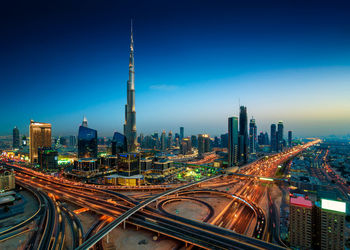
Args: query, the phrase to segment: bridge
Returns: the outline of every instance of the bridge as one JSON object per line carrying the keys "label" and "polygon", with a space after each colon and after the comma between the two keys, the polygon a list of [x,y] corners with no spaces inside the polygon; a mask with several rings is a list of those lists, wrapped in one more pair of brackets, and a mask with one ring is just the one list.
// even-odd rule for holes
{"label": "bridge", "polygon": [[211,177],[191,183],[169,190],[149,198],[143,202],[140,203],[134,207],[130,209],[124,213],[122,215],[106,226],[96,234],[81,245],[76,249],[79,250],[84,250],[89,248],[93,246],[94,245],[111,231],[119,225],[125,221],[131,216],[143,208],[147,206],[158,199],[186,188],[188,188],[192,186],[197,185],[203,182],[214,179],[220,177],[220,175],[218,176]]}
{"label": "bridge", "polygon": [[233,175],[240,177],[253,178],[258,179],[264,181],[269,181],[274,182],[272,181],[283,182],[289,182],[289,180],[288,179],[284,179],[272,177],[259,176],[255,175],[251,175],[236,173],[230,172],[226,175],[232,176]]}
{"label": "bridge", "polygon": [[[201,224],[196,227],[199,233],[207,235],[210,228],[211,232],[208,234],[212,235],[206,240],[212,241],[216,238],[220,239],[220,243],[224,246],[228,246],[232,247],[233,246],[238,249],[284,249],[284,248],[273,244],[243,235],[235,234],[236,238],[227,237],[228,235],[232,235],[232,231],[228,234],[227,230],[225,230],[209,224],[192,221],[192,224]],[[103,228],[96,234],[90,238],[77,248],[75,249],[79,250],[88,249],[92,247],[116,227],[147,206],[161,198],[177,192],[184,189],[221,177],[222,175],[207,178],[172,189],[156,195],[138,204],[134,207],[128,210],[121,215],[112,222]]]}

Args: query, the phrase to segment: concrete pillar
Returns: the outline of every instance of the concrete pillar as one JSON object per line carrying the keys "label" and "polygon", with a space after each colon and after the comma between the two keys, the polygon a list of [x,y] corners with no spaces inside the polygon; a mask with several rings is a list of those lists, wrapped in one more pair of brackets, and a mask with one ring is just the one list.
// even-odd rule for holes
{"label": "concrete pillar", "polygon": [[123,228],[125,231],[126,227],[126,223],[124,219],[123,224]]}

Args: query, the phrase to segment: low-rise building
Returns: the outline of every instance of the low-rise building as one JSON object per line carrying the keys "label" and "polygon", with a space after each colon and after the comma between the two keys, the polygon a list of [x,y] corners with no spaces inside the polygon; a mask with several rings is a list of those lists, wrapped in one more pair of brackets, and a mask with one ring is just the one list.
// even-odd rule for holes
{"label": "low-rise building", "polygon": [[4,169],[0,169],[0,192],[7,191],[15,189],[15,175],[13,171],[11,171]]}

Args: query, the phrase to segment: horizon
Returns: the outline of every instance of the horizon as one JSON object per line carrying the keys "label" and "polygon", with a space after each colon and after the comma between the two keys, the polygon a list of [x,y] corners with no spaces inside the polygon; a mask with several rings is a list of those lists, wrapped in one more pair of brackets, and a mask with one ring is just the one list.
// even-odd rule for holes
{"label": "horizon", "polygon": [[140,3],[134,8],[127,8],[131,4],[105,1],[101,3],[85,2],[70,3],[66,1],[34,5],[23,2],[19,7],[9,4],[7,13],[0,18],[7,24],[0,50],[3,56],[0,62],[0,81],[5,83],[3,87],[2,113],[7,121],[0,124],[0,135],[10,135],[16,125],[22,134],[28,134],[30,120],[52,123],[53,136],[76,135],[83,116],[87,117],[90,127],[96,129],[100,137],[111,137],[115,131],[122,132],[126,99],[126,84],[128,77],[128,60],[130,36],[130,18],[134,20],[136,110],[137,135],[171,130],[177,134],[181,125],[185,128],[185,135],[207,133],[212,136],[227,133],[227,118],[239,114],[239,102],[248,108],[248,119],[255,118],[258,130],[270,133],[270,124],[284,120],[285,131],[292,130],[294,137],[339,136],[350,134],[350,103],[348,99],[350,92],[350,31],[349,9],[341,8],[345,3],[338,1],[334,3],[281,3],[274,0],[275,8],[269,8],[255,0],[253,9],[248,3],[236,3],[224,2],[221,7],[204,0],[199,6],[196,1],[186,4],[180,1],[176,6],[170,3]]}

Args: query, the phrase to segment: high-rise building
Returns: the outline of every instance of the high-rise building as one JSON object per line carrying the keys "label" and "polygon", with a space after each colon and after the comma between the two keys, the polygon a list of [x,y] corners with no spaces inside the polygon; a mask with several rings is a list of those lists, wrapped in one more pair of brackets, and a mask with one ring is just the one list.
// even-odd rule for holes
{"label": "high-rise building", "polygon": [[284,141],[284,137],[283,130],[284,128],[283,121],[279,121],[277,127],[277,151],[283,151]]}
{"label": "high-rise building", "polygon": [[184,127],[180,127],[180,142],[184,137]]}
{"label": "high-rise building", "polygon": [[170,149],[173,145],[173,137],[172,132],[171,130],[168,134],[167,147]]}
{"label": "high-rise building", "polygon": [[196,147],[197,149],[198,145],[198,140],[196,136],[194,135],[191,136],[191,141],[192,147]]}
{"label": "high-rise building", "polygon": [[134,62],[134,54],[133,31],[131,25],[131,41],[130,46],[129,69],[129,79],[127,82],[127,103],[125,106],[125,115],[124,134],[126,138],[127,144],[127,152],[136,152],[137,148],[137,139],[136,122],[135,99],[135,82],[134,77],[135,73]]}
{"label": "high-rise building", "polygon": [[112,155],[116,155],[118,153],[125,153],[127,149],[126,146],[126,139],[124,135],[118,132],[115,132],[113,136],[112,143]]}
{"label": "high-rise building", "polygon": [[252,118],[250,121],[249,126],[249,151],[250,153],[254,153],[256,152],[257,136],[257,128],[256,124],[255,119]]}
{"label": "high-rise building", "polygon": [[317,216],[319,220],[317,224],[320,226],[320,230],[317,230],[320,232],[319,237],[320,249],[324,250],[331,249],[344,249],[345,241],[344,233],[345,231],[346,204],[345,202],[333,200],[325,199],[321,199],[321,203],[320,212],[319,216]]}
{"label": "high-rise building", "polygon": [[248,162],[248,146],[249,142],[248,137],[248,125],[247,112],[247,108],[243,106],[240,107],[239,126],[239,140],[238,145],[239,155],[238,159],[240,163],[240,164],[244,164]]}
{"label": "high-rise building", "polygon": [[227,148],[228,146],[228,133],[224,134],[223,134],[219,137],[221,137],[221,147],[223,148]]}
{"label": "high-rise building", "polygon": [[291,197],[290,200],[290,231],[289,229],[290,235],[290,240],[291,246],[300,249],[312,249],[313,227],[313,213],[312,215],[313,208],[312,201],[308,200],[302,196],[298,196],[296,197]]}
{"label": "high-rise building", "polygon": [[167,146],[166,139],[166,133],[164,129],[161,135],[161,142],[160,140],[161,144],[161,150],[164,151],[165,151]]}
{"label": "high-rise building", "polygon": [[192,149],[191,142],[190,138],[183,138],[180,145],[180,150],[181,154],[185,155],[191,152]]}
{"label": "high-rise building", "polygon": [[292,131],[288,131],[288,147],[292,147]]}
{"label": "high-rise building", "polygon": [[47,123],[36,122],[32,120],[30,122],[30,128],[29,132],[30,136],[30,153],[29,151],[30,158],[30,162],[33,163],[37,163],[38,161],[38,148],[41,147],[51,147],[51,124]]}
{"label": "high-rise building", "polygon": [[205,153],[210,151],[210,138],[208,134],[199,134],[198,137],[198,150],[199,156],[201,156]]}
{"label": "high-rise building", "polygon": [[277,139],[276,124],[271,124],[270,141],[271,139],[271,152],[276,152],[277,150]]}
{"label": "high-rise building", "polygon": [[266,131],[264,134],[264,140],[263,138],[264,145],[269,145],[270,144],[269,139],[268,133]]}
{"label": "high-rise building", "polygon": [[98,149],[97,146],[97,131],[93,129],[87,127],[87,120],[85,123],[85,118],[82,124],[79,128],[78,137],[78,158],[97,158]]}
{"label": "high-rise building", "polygon": [[69,144],[71,147],[75,147],[76,145],[76,136],[71,135],[69,138]]}
{"label": "high-rise building", "polygon": [[238,117],[229,117],[228,120],[228,162],[229,166],[232,166],[237,164],[238,160]]}
{"label": "high-rise building", "polygon": [[13,132],[13,149],[18,149],[20,146],[20,140],[19,129],[16,127],[14,127]]}

